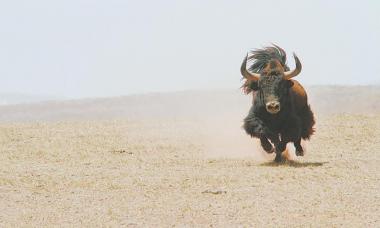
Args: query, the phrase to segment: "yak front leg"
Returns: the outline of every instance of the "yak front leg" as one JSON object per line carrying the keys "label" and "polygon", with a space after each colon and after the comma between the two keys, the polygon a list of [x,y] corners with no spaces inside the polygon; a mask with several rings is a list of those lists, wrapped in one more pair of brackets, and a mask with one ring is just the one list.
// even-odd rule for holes
{"label": "yak front leg", "polygon": [[244,119],[244,123],[243,128],[245,129],[246,133],[250,135],[251,137],[260,138],[265,136],[264,133],[264,124],[262,120],[253,115],[250,115]]}
{"label": "yak front leg", "polygon": [[261,119],[252,114],[249,115],[249,116],[244,119],[244,123],[243,128],[245,129],[246,133],[253,137],[259,138],[261,143],[262,148],[268,153],[273,153],[274,151],[273,147],[269,141],[267,140],[269,139],[274,143],[278,143],[278,138],[276,141],[276,137],[272,136],[274,135],[265,125]]}
{"label": "yak front leg", "polygon": [[267,137],[263,136],[261,136],[260,139],[261,145],[264,150],[268,153],[273,153],[274,151],[274,149],[271,143],[269,142]]}
{"label": "yak front leg", "polygon": [[286,148],[286,146],[289,141],[286,141],[282,140],[277,144],[276,149],[276,153],[275,162],[281,162],[283,160],[282,157],[282,153]]}
{"label": "yak front leg", "polygon": [[[246,130],[247,134],[249,134],[253,137],[255,137],[260,138],[261,144],[261,145],[266,152],[271,153],[275,150],[276,154],[275,161],[277,162],[281,162],[282,160],[282,153],[285,149],[286,145],[286,143],[281,142],[279,138],[279,134],[277,134],[272,131],[264,125],[262,121],[258,118],[253,116],[250,117],[245,119],[244,128]],[[268,140],[269,139],[274,146],[274,150],[273,147]]]}
{"label": "yak front leg", "polygon": [[284,142],[280,140],[278,135],[271,135],[270,138],[271,142],[275,145],[275,151],[276,153],[275,162],[281,162],[282,160],[282,153],[285,149],[286,145],[286,142],[284,145]]}
{"label": "yak front leg", "polygon": [[289,122],[293,123],[292,125],[287,127],[282,133],[281,131],[281,143],[285,150],[285,148],[287,143],[292,142],[293,142],[296,149],[296,155],[299,156],[303,156],[303,150],[301,144],[300,146],[301,138],[301,131],[300,122],[296,117],[294,120]]}

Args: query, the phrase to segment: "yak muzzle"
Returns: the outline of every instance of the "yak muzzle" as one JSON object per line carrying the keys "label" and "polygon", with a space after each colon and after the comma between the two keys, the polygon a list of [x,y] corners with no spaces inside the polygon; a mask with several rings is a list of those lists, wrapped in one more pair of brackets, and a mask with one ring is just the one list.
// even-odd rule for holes
{"label": "yak muzzle", "polygon": [[274,114],[278,113],[280,110],[280,103],[277,101],[272,101],[267,103],[266,104],[266,109],[269,113]]}

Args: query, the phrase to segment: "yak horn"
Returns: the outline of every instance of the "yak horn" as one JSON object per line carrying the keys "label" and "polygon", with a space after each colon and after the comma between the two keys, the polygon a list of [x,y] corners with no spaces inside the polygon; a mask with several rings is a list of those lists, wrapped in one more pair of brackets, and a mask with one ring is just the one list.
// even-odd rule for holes
{"label": "yak horn", "polygon": [[300,73],[302,69],[302,65],[300,61],[296,55],[297,54],[293,53],[294,59],[295,59],[296,67],[294,70],[290,71],[284,72],[284,79],[287,80],[288,80],[296,76]]}
{"label": "yak horn", "polygon": [[245,79],[246,77],[246,79],[251,81],[255,81],[259,80],[260,74],[249,72],[246,67],[246,64],[248,55],[248,53],[246,57],[245,57],[241,66],[241,73]]}

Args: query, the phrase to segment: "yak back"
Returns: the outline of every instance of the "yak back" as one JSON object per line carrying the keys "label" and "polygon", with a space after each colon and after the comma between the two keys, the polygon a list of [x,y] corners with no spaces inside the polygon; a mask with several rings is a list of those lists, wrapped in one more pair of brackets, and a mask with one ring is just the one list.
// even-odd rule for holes
{"label": "yak back", "polygon": [[289,94],[294,103],[293,104],[296,110],[298,114],[300,110],[306,108],[304,107],[308,105],[307,96],[307,94],[305,90],[299,82],[295,80],[293,80],[291,81],[295,84],[291,87]]}
{"label": "yak back", "polygon": [[293,103],[295,110],[302,122],[301,133],[301,137],[305,140],[311,139],[310,138],[310,137],[315,131],[314,127],[315,123],[314,115],[308,103],[307,98],[307,94],[305,90],[299,82],[295,80],[291,80],[295,83],[294,84],[291,88],[290,93],[291,98],[293,101]]}

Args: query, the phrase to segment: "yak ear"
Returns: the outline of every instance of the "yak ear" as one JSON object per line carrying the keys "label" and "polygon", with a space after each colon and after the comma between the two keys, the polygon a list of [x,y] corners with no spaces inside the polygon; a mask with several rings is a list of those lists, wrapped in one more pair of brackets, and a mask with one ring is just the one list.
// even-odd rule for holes
{"label": "yak ear", "polygon": [[294,84],[295,83],[291,80],[286,80],[286,84],[288,88],[291,88]]}
{"label": "yak ear", "polygon": [[258,82],[259,81],[253,81],[250,83],[250,87],[253,91],[257,91],[259,89]]}

